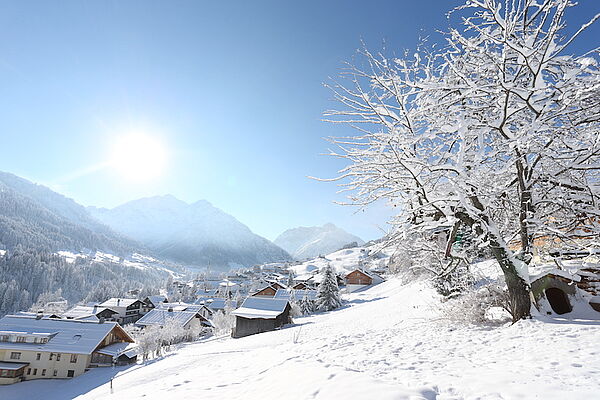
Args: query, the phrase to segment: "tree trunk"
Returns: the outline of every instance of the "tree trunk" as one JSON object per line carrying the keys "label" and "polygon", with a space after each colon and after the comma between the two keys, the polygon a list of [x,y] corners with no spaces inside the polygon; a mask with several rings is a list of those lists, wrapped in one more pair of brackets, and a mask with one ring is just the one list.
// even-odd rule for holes
{"label": "tree trunk", "polygon": [[510,311],[514,323],[519,320],[529,318],[530,316],[531,301],[529,285],[519,276],[515,273],[505,270],[504,273],[505,279],[508,289],[508,296]]}

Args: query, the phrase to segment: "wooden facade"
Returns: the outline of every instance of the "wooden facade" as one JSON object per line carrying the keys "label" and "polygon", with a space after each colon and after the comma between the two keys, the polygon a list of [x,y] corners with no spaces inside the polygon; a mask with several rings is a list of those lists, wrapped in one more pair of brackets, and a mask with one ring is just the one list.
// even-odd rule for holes
{"label": "wooden facade", "polygon": [[252,295],[252,296],[261,297],[259,296],[266,297],[274,297],[277,290],[277,289],[272,286],[268,286],[264,288],[253,294]]}
{"label": "wooden facade", "polygon": [[271,331],[280,328],[284,325],[292,322],[290,314],[291,307],[288,303],[284,311],[275,318],[248,318],[236,316],[236,322],[235,327],[232,333],[232,338],[239,338],[255,334]]}
{"label": "wooden facade", "polygon": [[346,285],[369,285],[373,284],[373,278],[362,271],[357,269],[351,272],[345,277]]}

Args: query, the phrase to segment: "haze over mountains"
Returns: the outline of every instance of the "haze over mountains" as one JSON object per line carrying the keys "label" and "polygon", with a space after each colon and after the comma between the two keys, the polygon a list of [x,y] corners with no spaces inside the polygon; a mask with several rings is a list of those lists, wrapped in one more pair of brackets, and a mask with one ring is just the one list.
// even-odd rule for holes
{"label": "haze over mountains", "polygon": [[331,223],[322,226],[308,227],[300,227],[287,230],[277,237],[274,242],[289,253],[296,259],[301,260],[315,257],[333,252],[351,243],[356,242],[359,246],[365,242],[360,238],[347,232]]}
{"label": "haze over mountains", "polygon": [[254,233],[246,226],[233,217],[204,200],[189,204],[170,195],[152,197],[135,200],[111,209],[81,206],[74,201],[45,187],[9,173],[0,172],[0,249],[11,249],[18,246],[46,251],[68,250],[77,252],[100,251],[126,256],[136,252],[182,263],[189,266],[204,267],[225,270],[233,267],[296,259],[303,259],[329,253],[352,242],[364,243],[361,239],[331,224],[320,227],[303,227],[288,230],[279,236],[274,243]]}
{"label": "haze over mountains", "polygon": [[141,246],[133,241],[113,231],[93,218],[85,208],[74,201],[59,194],[42,185],[38,185],[10,173],[0,172],[0,248],[12,249],[18,245],[24,247],[52,251],[60,250],[89,251],[99,250],[113,253],[119,255],[141,250]]}
{"label": "haze over mountains", "polygon": [[215,207],[207,201],[203,200],[190,204],[177,199],[170,195],[135,200],[112,209],[98,208],[89,208],[93,216],[113,229],[142,243],[155,252],[158,256],[198,266],[209,266],[222,269],[238,266],[245,266],[276,261],[286,261],[291,259],[289,254],[268,240],[254,233],[246,226],[230,215]]}

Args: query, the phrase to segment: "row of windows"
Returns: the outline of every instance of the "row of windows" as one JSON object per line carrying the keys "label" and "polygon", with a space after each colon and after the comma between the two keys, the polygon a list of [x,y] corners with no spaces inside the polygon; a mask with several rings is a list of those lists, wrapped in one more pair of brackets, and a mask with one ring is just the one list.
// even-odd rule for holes
{"label": "row of windows", "polygon": [[[20,360],[21,358],[22,353],[20,352],[11,352],[10,359],[13,360]],[[50,361],[54,360],[54,359],[59,362],[61,357],[61,353],[50,353],[49,358]],[[70,363],[76,363],[77,361],[77,354],[71,354],[70,357]],[[41,358],[41,353],[37,353],[36,356],[36,360],[40,360]]]}
{"label": "row of windows", "polygon": [[[38,368],[28,368],[27,373],[27,375],[37,375]],[[74,370],[68,370],[67,372],[67,376],[69,377],[73,377],[74,375]],[[41,372],[41,376],[46,376],[46,369],[42,369]],[[53,370],[53,375],[51,376],[56,377],[58,374],[58,370],[54,369],[56,370]]]}
{"label": "row of windows", "polygon": [[[48,338],[44,338],[34,337],[33,339],[33,343],[39,343],[44,344],[48,342]],[[15,341],[18,343],[23,343],[27,342],[27,337],[23,336],[17,336]],[[0,342],[10,342],[10,336],[8,335],[0,335]]]}

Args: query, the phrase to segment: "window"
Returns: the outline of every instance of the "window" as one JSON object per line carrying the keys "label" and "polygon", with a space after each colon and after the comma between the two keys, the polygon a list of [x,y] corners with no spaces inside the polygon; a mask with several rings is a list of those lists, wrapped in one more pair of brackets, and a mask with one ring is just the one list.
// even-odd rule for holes
{"label": "window", "polygon": [[53,371],[53,376],[56,377],[58,373],[58,371],[56,370]]}
{"label": "window", "polygon": [[27,375],[30,375],[31,373],[31,368],[28,368],[27,371]]}
{"label": "window", "polygon": [[40,360],[41,358],[41,353],[37,353],[36,356],[36,360]]}
{"label": "window", "polygon": [[10,359],[15,360],[19,360],[21,357],[21,353],[19,352],[11,352]]}
{"label": "window", "polygon": [[8,342],[10,337],[7,335],[0,335],[0,341],[4,342]]}
{"label": "window", "polygon": [[74,375],[74,370],[68,370],[67,377],[73,377]]}
{"label": "window", "polygon": [[71,354],[70,361],[72,363],[76,363],[77,361],[77,354]]}
{"label": "window", "polygon": [[50,353],[49,358],[50,361],[52,361],[54,357],[54,353]]}
{"label": "window", "polygon": [[40,341],[40,343],[44,344],[48,342],[48,338],[41,338]]}
{"label": "window", "polygon": [[7,370],[1,370],[0,376],[4,377],[8,376],[8,372],[10,371]]}
{"label": "window", "polygon": [[46,375],[46,369],[42,369],[41,375],[44,376]]}
{"label": "window", "polygon": [[36,367],[33,371],[33,375],[37,375],[37,369]]}
{"label": "window", "polygon": [[61,354],[59,353],[57,353],[56,356],[56,361],[60,361]]}
{"label": "window", "polygon": [[19,335],[16,339],[16,342],[21,343],[25,343],[26,341],[26,337],[20,336]]}

